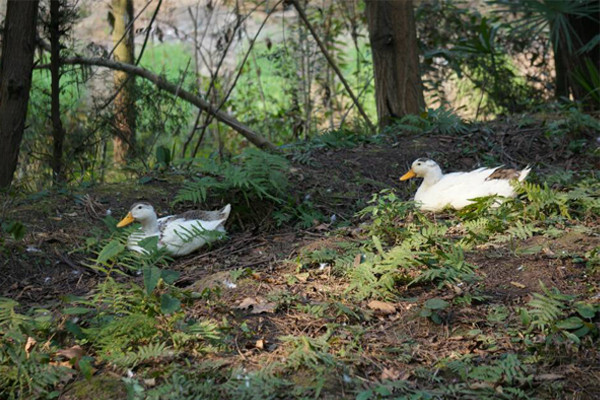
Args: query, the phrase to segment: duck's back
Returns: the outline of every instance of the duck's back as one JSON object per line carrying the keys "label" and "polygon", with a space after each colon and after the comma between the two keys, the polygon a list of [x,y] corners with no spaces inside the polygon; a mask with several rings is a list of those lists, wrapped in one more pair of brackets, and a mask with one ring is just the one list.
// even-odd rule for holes
{"label": "duck's back", "polygon": [[159,246],[165,247],[170,254],[177,256],[187,255],[201,247],[207,243],[217,240],[223,237],[225,232],[224,224],[229,215],[230,209],[230,205],[228,205],[221,210],[217,211],[191,211],[178,215],[165,217],[158,220],[160,235]]}
{"label": "duck's back", "polygon": [[472,203],[472,199],[479,197],[483,197],[493,195],[508,197],[514,196],[515,192],[513,187],[509,180],[505,179],[487,179],[499,168],[480,168],[476,170],[468,172],[458,172],[446,174],[436,183],[428,187],[421,186],[415,195],[415,201],[421,202],[421,209],[431,211],[439,211],[449,206],[455,209],[460,209]]}

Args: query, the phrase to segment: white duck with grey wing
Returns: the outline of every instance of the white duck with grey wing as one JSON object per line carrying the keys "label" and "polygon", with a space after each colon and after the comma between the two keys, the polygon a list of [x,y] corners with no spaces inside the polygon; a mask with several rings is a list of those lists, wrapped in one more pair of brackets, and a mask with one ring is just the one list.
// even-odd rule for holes
{"label": "white duck with grey wing", "polygon": [[218,211],[192,211],[174,216],[169,216],[158,219],[156,213],[151,205],[146,203],[135,203],[128,214],[117,226],[122,228],[135,220],[141,223],[141,228],[132,233],[128,239],[128,249],[145,254],[145,249],[139,245],[140,240],[154,236],[158,237],[158,247],[166,249],[168,253],[174,256],[186,255],[198,249],[206,244],[222,238],[225,233],[224,225],[231,211],[230,204]]}
{"label": "white duck with grey wing", "polygon": [[[435,161],[427,159],[417,159],[413,163],[409,172],[402,176],[401,181],[415,177],[422,177],[423,181],[415,195],[415,200],[419,205],[420,209],[430,211],[439,211],[447,207],[460,209],[472,203],[474,198],[489,196],[512,197],[516,195],[514,181],[523,181],[532,169],[526,168],[521,171],[503,170],[499,167],[493,168],[481,168],[468,172],[458,172],[443,174],[441,169]],[[515,177],[505,178],[496,178],[496,175],[501,176],[506,175],[501,172],[514,172]]]}

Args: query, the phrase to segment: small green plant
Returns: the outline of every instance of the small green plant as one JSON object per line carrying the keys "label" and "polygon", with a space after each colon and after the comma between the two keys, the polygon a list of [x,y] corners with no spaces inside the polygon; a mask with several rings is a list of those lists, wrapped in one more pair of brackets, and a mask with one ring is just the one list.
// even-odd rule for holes
{"label": "small green plant", "polygon": [[576,302],[574,296],[562,294],[557,288],[548,289],[540,282],[542,293],[533,293],[533,299],[528,302],[527,307],[520,310],[521,321],[531,332],[536,331],[546,335],[546,343],[569,341],[577,345],[581,344],[581,339],[586,336],[597,337],[599,333],[597,325],[592,321],[600,315],[600,308],[596,305],[583,302]]}
{"label": "small green plant", "polygon": [[19,241],[24,237],[26,233],[26,229],[24,225],[20,222],[16,221],[12,221],[10,222],[3,222],[1,226],[2,231],[10,235],[14,240]]}
{"label": "small green plant", "polygon": [[286,196],[285,191],[288,185],[288,179],[287,174],[289,167],[287,160],[281,156],[264,152],[254,148],[248,148],[230,162],[219,163],[210,161],[198,169],[202,174],[206,175],[185,184],[175,197],[175,202],[182,202],[187,201],[195,203],[202,203],[206,201],[209,194],[220,195],[225,193],[231,196],[237,195],[243,198],[247,206],[251,206],[252,202],[267,199],[280,204]]}
{"label": "small green plant", "polygon": [[410,114],[405,116],[400,119],[387,129],[392,132],[405,131],[419,133],[426,133],[437,132],[445,135],[462,134],[467,133],[469,129],[468,125],[463,122],[460,117],[456,115],[453,111],[441,107],[436,109],[429,109],[425,112],[419,115],[414,115]]}
{"label": "small green plant", "polygon": [[402,201],[394,191],[390,189],[385,189],[377,193],[373,194],[368,206],[357,213],[357,216],[365,218],[366,217],[370,218],[369,230],[371,234],[390,242],[394,242],[403,237],[406,232],[402,227],[400,222],[405,220],[409,214],[421,216],[416,210],[415,203]]}
{"label": "small green plant", "polygon": [[419,314],[420,317],[428,318],[432,321],[437,324],[442,324],[443,320],[441,312],[450,306],[450,303],[442,299],[438,298],[433,298],[426,301],[424,305]]}
{"label": "small green plant", "polygon": [[0,298],[0,397],[8,399],[23,399],[35,397],[42,397],[53,398],[59,394],[53,389],[60,381],[61,377],[71,373],[71,369],[51,363],[51,354],[57,350],[53,343],[49,342],[47,347],[36,344],[44,341],[48,334],[54,333],[51,328],[56,322],[48,310],[41,310],[31,309],[25,315],[17,311],[19,305],[16,301],[5,298]]}

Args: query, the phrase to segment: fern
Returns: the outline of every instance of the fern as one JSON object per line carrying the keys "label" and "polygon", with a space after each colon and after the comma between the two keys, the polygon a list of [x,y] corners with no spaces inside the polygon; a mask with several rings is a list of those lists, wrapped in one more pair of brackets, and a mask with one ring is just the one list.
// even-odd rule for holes
{"label": "fern", "polygon": [[253,148],[248,148],[240,155],[234,158],[232,162],[224,162],[219,164],[212,160],[200,168],[200,172],[207,175],[190,182],[186,182],[175,198],[175,202],[189,201],[195,203],[204,203],[209,195],[214,192],[218,195],[235,191],[239,193],[248,201],[252,199],[267,199],[281,203],[288,185],[287,171],[289,170],[289,164],[286,159],[281,156],[264,152]]}
{"label": "fern", "polygon": [[543,293],[532,293],[533,299],[528,302],[528,312],[531,317],[530,327],[537,328],[546,333],[550,330],[550,328],[558,322],[564,315],[567,308],[567,302],[573,300],[572,296],[562,294],[556,289],[550,290],[546,288],[544,284],[540,282],[540,285]]}
{"label": "fern", "polygon": [[166,343],[160,343],[149,344],[140,346],[135,351],[131,351],[124,353],[116,353],[110,354],[105,358],[115,365],[124,369],[131,369],[145,362],[152,360],[158,361],[159,359],[166,358],[170,358],[176,356],[176,351],[167,348]]}
{"label": "fern", "polygon": [[567,194],[555,191],[549,188],[546,183],[543,187],[536,184],[527,182],[523,182],[521,186],[530,203],[525,207],[524,212],[528,215],[536,219],[544,220],[550,216],[554,216],[558,215],[570,218],[569,211]]}
{"label": "fern", "polygon": [[328,353],[329,347],[328,341],[332,334],[332,331],[328,329],[326,333],[316,338],[312,338],[306,335],[294,336],[284,336],[279,339],[292,349],[287,357],[287,364],[294,369],[301,367],[315,368],[321,365],[333,367],[337,364],[333,357]]}
{"label": "fern", "polygon": [[158,334],[157,321],[153,318],[144,314],[139,314],[135,313],[119,317],[107,316],[96,321],[97,326],[83,329],[86,336],[93,346],[97,348],[100,354],[110,359],[115,351],[121,352],[125,349],[130,348],[141,343],[146,342]]}

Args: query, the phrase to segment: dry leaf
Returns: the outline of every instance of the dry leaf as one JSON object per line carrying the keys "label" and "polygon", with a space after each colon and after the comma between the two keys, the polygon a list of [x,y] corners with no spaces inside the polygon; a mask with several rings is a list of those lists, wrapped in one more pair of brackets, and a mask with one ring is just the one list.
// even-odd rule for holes
{"label": "dry leaf", "polygon": [[308,280],[309,274],[307,271],[306,273],[302,273],[294,275],[296,279],[301,282],[306,282]]}
{"label": "dry leaf", "polygon": [[259,314],[264,312],[273,313],[274,313],[277,306],[275,303],[269,302],[270,303],[258,304],[252,308],[251,314]]}
{"label": "dry leaf", "polygon": [[250,307],[255,305],[257,303],[255,299],[250,297],[246,297],[248,298],[243,299],[241,303],[237,306],[234,308],[241,309],[246,309]]}
{"label": "dry leaf", "polygon": [[560,380],[565,378],[565,376],[563,375],[562,375],[550,373],[546,374],[542,374],[535,376],[534,377],[534,381],[543,381]]}
{"label": "dry leaf", "polygon": [[373,310],[382,314],[392,314],[396,312],[396,309],[394,305],[390,303],[376,300],[373,300],[367,304],[368,307]]}
{"label": "dry leaf", "polygon": [[148,379],[144,379],[144,384],[148,387],[154,387],[156,384],[156,379],[154,378],[150,378]]}
{"label": "dry leaf", "polygon": [[526,285],[523,284],[518,282],[512,281],[511,280],[510,284],[518,288],[522,288],[520,289],[526,288]]}
{"label": "dry leaf", "polygon": [[262,350],[264,349],[264,345],[265,343],[263,339],[260,339],[256,341],[255,346],[258,349]]}
{"label": "dry leaf", "polygon": [[318,225],[313,228],[318,231],[324,231],[328,229],[329,229],[330,224],[322,223]]}
{"label": "dry leaf", "polygon": [[353,264],[354,268],[358,267],[360,264],[362,259],[362,255],[360,253],[355,256]]}
{"label": "dry leaf", "polygon": [[70,360],[74,358],[78,360],[82,358],[85,354],[85,351],[78,345],[76,345],[71,347],[72,348],[58,350],[56,353],[57,356],[62,356]]}
{"label": "dry leaf", "polygon": [[400,379],[401,373],[399,370],[392,368],[384,368],[384,370],[382,371],[380,379],[383,380],[391,380],[396,381]]}
{"label": "dry leaf", "polygon": [[278,305],[272,302],[266,302],[266,300],[260,297],[254,298],[248,297],[244,299],[239,305],[234,308],[238,309],[247,310],[251,308],[250,314],[259,314],[265,312],[273,313]]}
{"label": "dry leaf", "polygon": [[28,359],[31,350],[36,343],[37,343],[35,339],[31,337],[28,337],[25,345],[25,349],[27,357]]}
{"label": "dry leaf", "polygon": [[51,365],[73,369],[74,368],[74,364],[73,366],[70,361],[52,361],[48,363]]}

